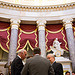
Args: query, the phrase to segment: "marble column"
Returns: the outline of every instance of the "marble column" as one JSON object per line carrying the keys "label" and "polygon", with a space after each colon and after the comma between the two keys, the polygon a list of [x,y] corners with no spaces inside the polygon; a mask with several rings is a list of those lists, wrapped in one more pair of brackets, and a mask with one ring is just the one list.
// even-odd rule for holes
{"label": "marble column", "polygon": [[17,43],[18,33],[18,29],[20,25],[19,26],[20,20],[16,19],[12,19],[10,20],[11,24],[11,31],[10,44],[9,52],[8,61],[8,66],[10,63],[10,61],[11,63],[16,56]]}
{"label": "marble column", "polygon": [[74,41],[74,37],[73,32],[72,23],[73,19],[71,18],[66,18],[64,19],[63,20],[64,24],[63,24],[65,27],[67,38],[69,50],[70,56],[70,58],[72,62],[72,68],[75,72],[75,52]]}
{"label": "marble column", "polygon": [[46,49],[45,45],[46,47],[45,42],[45,27],[46,21],[44,20],[37,20],[38,33],[39,35],[38,34],[39,38],[39,46],[41,50],[41,56],[46,58]]}

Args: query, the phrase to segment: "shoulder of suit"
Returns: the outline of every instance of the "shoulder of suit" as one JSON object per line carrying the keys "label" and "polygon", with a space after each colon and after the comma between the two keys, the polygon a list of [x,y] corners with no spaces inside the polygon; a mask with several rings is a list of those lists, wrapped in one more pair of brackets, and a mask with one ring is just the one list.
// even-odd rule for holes
{"label": "shoulder of suit", "polygon": [[63,65],[60,63],[54,62],[58,65]]}

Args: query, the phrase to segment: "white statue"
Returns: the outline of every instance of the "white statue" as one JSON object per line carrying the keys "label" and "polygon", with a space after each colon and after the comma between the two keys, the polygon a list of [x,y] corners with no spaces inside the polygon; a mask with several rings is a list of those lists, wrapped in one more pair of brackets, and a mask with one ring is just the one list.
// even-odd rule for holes
{"label": "white statue", "polygon": [[52,54],[57,55],[58,53],[58,56],[61,55],[59,56],[63,55],[64,49],[61,48],[60,44],[61,44],[58,40],[58,38],[56,38],[53,42],[53,46],[50,46],[51,50],[55,53]]}
{"label": "white statue", "polygon": [[54,48],[59,49],[60,49],[60,44],[61,44],[58,40],[58,38],[56,38],[53,43]]}

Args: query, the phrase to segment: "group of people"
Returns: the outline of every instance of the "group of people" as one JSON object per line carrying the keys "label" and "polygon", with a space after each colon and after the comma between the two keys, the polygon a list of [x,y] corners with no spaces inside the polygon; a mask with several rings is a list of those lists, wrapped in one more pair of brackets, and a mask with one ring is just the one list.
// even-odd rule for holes
{"label": "group of people", "polygon": [[47,58],[43,58],[41,55],[40,57],[41,53],[41,49],[39,47],[35,47],[37,48],[34,48],[33,56],[34,54],[34,56],[30,58],[27,59],[25,65],[23,65],[23,61],[21,60],[24,60],[26,58],[27,52],[26,50],[22,49],[18,51],[18,55],[17,56],[13,61],[11,65],[11,75],[63,75],[63,69],[62,64],[58,63],[56,63],[55,58],[53,54],[49,54],[48,53]]}

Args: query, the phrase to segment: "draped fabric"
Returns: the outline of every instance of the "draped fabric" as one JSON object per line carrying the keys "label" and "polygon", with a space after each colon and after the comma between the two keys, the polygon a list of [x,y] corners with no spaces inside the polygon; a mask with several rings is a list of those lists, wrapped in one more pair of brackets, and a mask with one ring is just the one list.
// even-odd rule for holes
{"label": "draped fabric", "polygon": [[53,46],[53,41],[56,39],[54,38],[58,38],[58,40],[61,44],[60,43],[61,48],[67,51],[68,51],[68,46],[67,42],[66,33],[64,28],[62,24],[54,24],[50,25],[46,25],[46,49],[47,51],[50,50],[50,46]]}
{"label": "draped fabric", "polygon": [[0,46],[2,49],[3,50],[7,52],[9,51],[9,45],[10,33],[10,23],[4,22],[0,22]]}
{"label": "draped fabric", "polygon": [[[36,25],[25,25],[27,24],[23,25],[24,24],[20,25],[20,27],[18,31],[18,38],[17,42],[18,40],[17,45],[17,51],[26,47],[26,46],[28,43],[30,47],[33,51],[33,48],[38,46],[38,35]],[[10,28],[10,23],[2,22],[0,22],[0,46],[2,49],[3,50],[6,52],[9,52],[9,48],[10,38],[11,33],[10,35],[11,31],[10,33],[11,29]],[[14,36],[13,35],[13,37],[14,37]]]}
{"label": "draped fabric", "polygon": [[[17,48],[17,51],[26,47],[27,45],[28,44],[33,51],[34,46],[35,47],[38,47],[38,40],[39,42],[38,37],[38,33],[37,26],[36,25],[28,24],[29,25],[25,24],[21,24],[19,29],[18,32]],[[58,38],[58,41],[61,42],[61,46],[60,44],[61,48],[62,48],[67,51],[68,51],[68,45],[66,35],[65,29],[62,24],[49,24],[51,25],[46,25],[45,33],[46,39],[45,37],[46,46],[46,50],[49,51],[50,50],[50,46],[54,45],[53,44],[54,39],[55,41],[55,38]],[[3,50],[7,52],[9,52],[9,48],[10,38],[11,33],[10,35],[11,32],[10,27],[10,23],[4,22],[0,22],[0,46],[2,49]],[[75,38],[75,21],[73,24],[73,28],[74,36]]]}
{"label": "draped fabric", "polygon": [[33,48],[38,46],[38,38],[37,34],[38,36],[36,25],[30,25],[32,24],[28,25],[24,25],[22,24],[19,29],[18,40],[18,45],[17,50],[25,48],[27,44],[29,45],[32,50],[33,50]]}

